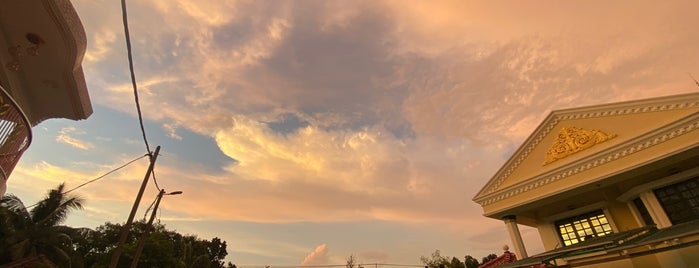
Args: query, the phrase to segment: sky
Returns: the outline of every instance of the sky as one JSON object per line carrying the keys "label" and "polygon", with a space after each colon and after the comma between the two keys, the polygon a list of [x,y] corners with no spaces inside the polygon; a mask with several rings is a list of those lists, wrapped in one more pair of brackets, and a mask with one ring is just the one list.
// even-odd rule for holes
{"label": "sky", "polygon": [[[552,110],[693,92],[699,90],[689,74],[699,77],[699,1],[379,1],[312,1],[128,0],[129,24],[141,106],[150,150],[162,146],[154,168],[158,186],[169,191],[184,191],[182,195],[164,197],[158,217],[168,228],[207,239],[218,237],[228,242],[228,260],[241,266],[342,264],[352,254],[362,263],[420,264],[419,258],[440,249],[442,255],[480,258],[490,253],[501,253],[502,244],[511,244],[503,222],[483,217],[481,208],[471,199]],[[119,0],[72,0],[87,33],[88,47],[82,64],[94,112],[87,120],[50,119],[33,128],[34,140],[9,179],[7,190],[31,204],[62,181],[71,189],[147,153],[139,127],[129,73]],[[144,158],[74,192],[86,199],[85,209],[70,214],[67,225],[93,228],[107,222],[125,222],[149,162]],[[535,229],[520,226],[529,254],[544,251]],[[158,191],[151,180],[135,218],[141,219]]]}

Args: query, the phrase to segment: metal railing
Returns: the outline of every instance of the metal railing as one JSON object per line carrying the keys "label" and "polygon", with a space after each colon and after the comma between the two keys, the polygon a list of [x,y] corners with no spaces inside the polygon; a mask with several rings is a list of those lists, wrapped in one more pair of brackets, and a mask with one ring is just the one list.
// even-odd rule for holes
{"label": "metal railing", "polygon": [[32,138],[31,125],[27,117],[20,107],[1,85],[0,87],[0,175],[2,179],[6,181],[12,172],[15,166],[19,161],[23,153],[30,145]]}

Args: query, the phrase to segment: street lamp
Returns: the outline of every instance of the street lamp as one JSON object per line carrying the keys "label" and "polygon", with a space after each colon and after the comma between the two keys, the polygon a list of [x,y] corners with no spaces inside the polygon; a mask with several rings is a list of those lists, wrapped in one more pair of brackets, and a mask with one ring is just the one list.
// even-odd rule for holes
{"label": "street lamp", "polygon": [[151,216],[146,226],[146,230],[145,230],[138,243],[134,258],[131,264],[130,268],[136,268],[145,243],[145,241],[149,234],[152,226],[152,223],[155,217],[158,207],[163,195],[178,195],[184,193],[181,191],[174,191],[166,194],[164,189],[161,189],[156,199]]}

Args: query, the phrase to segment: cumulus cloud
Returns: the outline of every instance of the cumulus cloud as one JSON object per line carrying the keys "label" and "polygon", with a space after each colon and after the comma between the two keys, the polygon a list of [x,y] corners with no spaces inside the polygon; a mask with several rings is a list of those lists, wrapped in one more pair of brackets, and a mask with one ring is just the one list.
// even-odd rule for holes
{"label": "cumulus cloud", "polygon": [[321,265],[328,264],[330,260],[329,255],[329,250],[326,244],[322,244],[318,246],[312,251],[312,252],[307,255],[301,263],[300,265]]}
{"label": "cumulus cloud", "polygon": [[[455,230],[464,226],[505,239],[481,217],[479,208],[469,200],[551,110],[695,91],[687,72],[699,74],[698,36],[690,25],[698,25],[696,1],[671,1],[659,6],[651,1],[606,3],[605,7],[569,2],[504,3],[500,2],[428,1],[315,1],[177,1],[139,1],[130,3],[130,24],[143,110],[146,119],[161,125],[171,138],[182,139],[177,130],[187,130],[214,139],[221,151],[233,160],[215,172],[178,164],[159,164],[158,174],[170,178],[174,186],[197,198],[197,203],[175,198],[165,204],[196,218],[263,222],[382,220],[410,223],[440,222]],[[90,48],[84,66],[94,103],[134,115],[133,100],[125,62],[118,15],[96,16],[96,9],[118,9],[116,2],[109,8],[90,1],[75,1],[90,36]],[[61,142],[86,147],[67,132]],[[472,236],[475,244],[492,247],[492,240]],[[218,204],[236,204],[225,210],[216,209]],[[316,250],[328,252],[324,244]]]}
{"label": "cumulus cloud", "polygon": [[[214,138],[224,153],[237,161],[225,168],[230,174],[202,176],[217,184],[241,180],[266,193],[276,193],[279,187],[316,189],[367,200],[347,210],[386,219],[415,214],[421,207],[403,207],[373,195],[385,195],[401,201],[404,195],[424,201],[433,195],[444,196],[440,185],[456,185],[472,192],[487,179],[491,170],[529,134],[551,109],[562,108],[690,91],[680,83],[688,70],[695,69],[697,39],[687,27],[694,16],[682,16],[690,3],[674,2],[657,9],[646,3],[629,10],[625,4],[614,4],[605,10],[581,8],[571,3],[532,5],[504,8],[501,3],[415,2],[409,6],[397,1],[317,2],[253,2],[183,1],[140,1],[131,5],[130,17],[144,116],[161,124],[172,138],[181,138],[175,130],[181,128]],[[110,50],[103,49],[107,44],[120,43],[112,37],[120,25],[107,18],[88,17],[96,32],[90,39],[95,45],[86,70],[106,73],[119,63],[119,44]],[[89,76],[96,103],[133,114],[131,90],[125,73],[112,76]],[[286,114],[293,114],[306,125],[281,134],[268,123]],[[318,214],[326,203],[342,207],[341,202],[326,202],[334,195],[314,194],[299,199],[299,206],[314,207]],[[455,190],[449,200],[470,201]],[[98,6],[85,2],[83,14]],[[270,198],[269,202],[288,202],[283,198]],[[618,12],[630,15],[619,19]]]}

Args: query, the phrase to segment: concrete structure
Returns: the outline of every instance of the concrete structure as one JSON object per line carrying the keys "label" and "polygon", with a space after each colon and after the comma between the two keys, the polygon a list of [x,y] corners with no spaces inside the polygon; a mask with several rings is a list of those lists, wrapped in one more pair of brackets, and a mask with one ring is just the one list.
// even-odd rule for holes
{"label": "concrete structure", "polygon": [[7,180],[15,165],[31,142],[31,128],[44,120],[51,118],[64,118],[76,120],[85,119],[92,113],[92,109],[81,65],[86,46],[86,37],[82,24],[69,0],[22,0],[20,1],[0,1],[0,194],[4,194]]}
{"label": "concrete structure", "polygon": [[[486,217],[503,220],[511,238],[513,247],[519,261],[500,267],[530,267],[534,265],[553,265],[579,267],[699,267],[699,129],[699,94],[681,95],[555,111],[550,114],[475,197],[474,201],[481,205]],[[518,229],[518,223],[537,228],[546,252],[529,257]]]}

